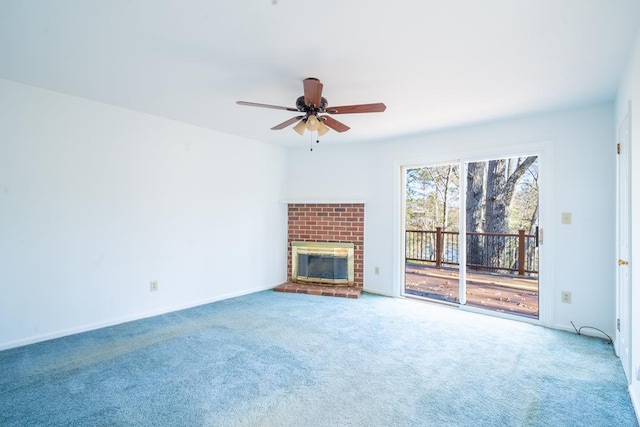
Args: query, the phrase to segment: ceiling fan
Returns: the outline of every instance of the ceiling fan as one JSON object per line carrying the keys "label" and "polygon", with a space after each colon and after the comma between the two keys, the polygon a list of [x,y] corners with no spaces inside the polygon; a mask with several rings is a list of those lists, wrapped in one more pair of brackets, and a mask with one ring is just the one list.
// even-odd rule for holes
{"label": "ceiling fan", "polygon": [[296,108],[242,101],[236,101],[240,105],[276,109],[297,112],[302,114],[285,121],[271,128],[273,130],[278,130],[286,128],[294,123],[298,122],[293,128],[298,134],[303,135],[305,130],[316,131],[318,136],[322,136],[332,129],[338,132],[345,132],[351,128],[328,115],[320,115],[326,113],[331,115],[338,114],[368,113],[385,111],[386,107],[384,103],[361,104],[329,107],[326,98],[322,97],[323,84],[316,78],[305,78],[303,82],[304,95],[299,97],[296,102]]}

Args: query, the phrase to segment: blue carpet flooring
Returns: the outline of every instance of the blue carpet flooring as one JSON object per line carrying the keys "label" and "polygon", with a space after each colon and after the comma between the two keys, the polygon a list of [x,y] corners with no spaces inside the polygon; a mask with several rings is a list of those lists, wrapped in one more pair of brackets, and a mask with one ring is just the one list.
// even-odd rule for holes
{"label": "blue carpet flooring", "polygon": [[266,291],[134,322],[0,352],[0,426],[448,426],[637,426],[620,362],[603,340],[418,302],[365,294],[357,300]]}

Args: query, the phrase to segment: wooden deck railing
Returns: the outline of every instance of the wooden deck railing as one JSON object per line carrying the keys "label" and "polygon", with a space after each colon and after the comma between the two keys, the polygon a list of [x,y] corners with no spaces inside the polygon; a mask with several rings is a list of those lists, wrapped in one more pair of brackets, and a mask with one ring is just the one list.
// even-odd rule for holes
{"label": "wooden deck railing", "polygon": [[[519,275],[536,275],[538,271],[538,239],[537,234],[526,234],[524,230],[519,230],[517,234],[482,233],[472,232],[467,233],[467,267],[480,270],[502,271],[515,272]],[[405,259],[415,261],[422,261],[432,263],[438,268],[444,265],[459,265],[459,232],[443,231],[441,227],[437,227],[436,230],[407,230],[405,237]]]}

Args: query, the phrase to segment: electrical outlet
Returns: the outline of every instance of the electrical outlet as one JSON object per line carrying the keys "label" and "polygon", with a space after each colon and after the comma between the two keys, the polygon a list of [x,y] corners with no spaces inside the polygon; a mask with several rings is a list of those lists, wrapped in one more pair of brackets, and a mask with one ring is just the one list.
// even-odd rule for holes
{"label": "electrical outlet", "polygon": [[571,303],[571,292],[566,291],[562,291],[562,303],[572,304]]}
{"label": "electrical outlet", "polygon": [[380,269],[379,266],[375,266],[374,270],[374,274],[377,275],[381,274],[380,273]]}
{"label": "electrical outlet", "polygon": [[565,212],[562,214],[561,220],[562,224],[567,224],[565,225],[571,224],[572,220],[571,215],[571,213]]}
{"label": "electrical outlet", "polygon": [[156,280],[150,282],[150,291],[153,292],[158,291],[158,281]]}

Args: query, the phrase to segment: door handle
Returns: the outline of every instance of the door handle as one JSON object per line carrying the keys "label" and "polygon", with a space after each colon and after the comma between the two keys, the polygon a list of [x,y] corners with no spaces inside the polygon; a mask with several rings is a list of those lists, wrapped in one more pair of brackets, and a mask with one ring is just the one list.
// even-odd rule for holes
{"label": "door handle", "polygon": [[624,265],[628,265],[629,263],[629,262],[625,260],[619,259],[618,261],[618,265],[620,266]]}

